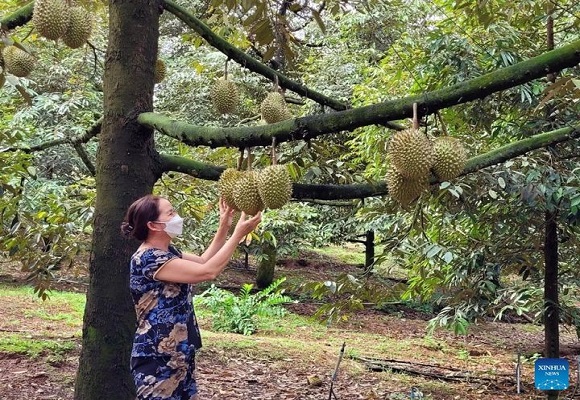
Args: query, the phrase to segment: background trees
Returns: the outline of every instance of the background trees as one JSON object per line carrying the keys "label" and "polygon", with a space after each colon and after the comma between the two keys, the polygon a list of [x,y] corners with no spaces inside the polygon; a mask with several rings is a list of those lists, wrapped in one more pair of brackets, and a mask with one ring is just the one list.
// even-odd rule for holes
{"label": "background trees", "polygon": [[[371,228],[386,245],[384,257],[410,269],[404,298],[439,296],[443,307],[440,322],[453,322],[457,331],[464,330],[467,322],[491,310],[497,314],[513,308],[525,313],[541,312],[538,284],[542,279],[544,210],[558,211],[563,295],[575,295],[579,207],[578,132],[578,5],[568,1],[553,7],[557,48],[568,43],[567,52],[532,60],[545,52],[545,9],[539,1],[523,5],[494,0],[477,5],[419,1],[378,5],[338,2],[165,2],[124,1],[92,6],[97,28],[89,44],[80,50],[66,49],[61,43],[40,39],[26,24],[31,12],[14,15],[22,4],[13,1],[3,7],[3,43],[20,42],[33,50],[39,61],[31,78],[16,79],[8,73],[0,96],[2,147],[2,249],[40,279],[40,290],[48,285],[51,271],[62,267],[88,244],[78,238],[92,234],[90,273],[82,357],[77,382],[77,399],[105,398],[111,391],[131,399],[133,394],[126,368],[134,315],[128,296],[126,261],[136,245],[118,238],[118,225],[129,203],[152,189],[171,196],[183,213],[211,220],[212,186],[196,178],[216,180],[222,167],[235,166],[239,147],[271,144],[271,136],[278,137],[281,162],[289,163],[296,182],[295,199],[356,199],[386,194],[384,149],[393,130],[405,125],[414,102],[419,104],[424,129],[433,135],[448,134],[462,138],[474,158],[465,172],[476,172],[452,182],[434,183],[430,192],[409,213],[387,197],[368,198],[351,219],[359,234]],[[221,74],[228,57],[228,73],[240,86],[244,98],[237,115],[215,116],[209,100],[209,86]],[[277,76],[295,116],[301,118],[266,127],[256,118],[260,102]],[[564,128],[534,148],[498,157],[495,148]],[[157,56],[166,60],[169,72],[165,81],[154,87],[154,66]],[[339,228],[319,210],[311,220],[339,233]],[[254,148],[256,166],[268,164],[268,147]],[[195,229],[192,237],[200,248],[211,230]],[[499,273],[519,276],[512,285],[500,285]],[[569,67],[552,84],[542,76]],[[572,307],[564,315],[573,323],[577,314]],[[171,120],[188,121],[177,129]],[[498,69],[513,66],[508,75]],[[306,207],[295,213],[304,219]],[[154,125],[163,135],[152,135]]]}

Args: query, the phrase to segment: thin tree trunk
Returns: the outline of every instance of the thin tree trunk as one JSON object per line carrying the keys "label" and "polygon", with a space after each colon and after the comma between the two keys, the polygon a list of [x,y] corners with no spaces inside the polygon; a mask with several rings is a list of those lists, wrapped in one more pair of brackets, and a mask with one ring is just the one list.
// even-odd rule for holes
{"label": "thin tree trunk", "polygon": [[[545,242],[544,247],[545,265],[544,288],[544,303],[545,313],[544,317],[545,341],[545,356],[549,358],[559,358],[559,309],[558,286],[558,244],[557,221],[557,211],[545,211]],[[551,400],[558,398],[558,392],[548,391],[547,398]]]}
{"label": "thin tree trunk", "polygon": [[261,245],[262,255],[266,257],[262,258],[258,265],[256,279],[256,284],[258,288],[263,289],[269,286],[273,283],[276,262],[277,258],[277,254],[276,247],[272,243],[266,242]]}
{"label": "thin tree trunk", "polygon": [[92,251],[89,268],[90,278],[83,324],[83,343],[75,385],[75,400],[99,400],[106,399],[127,400],[135,398],[134,384],[129,371],[131,345],[135,329],[135,312],[129,290],[129,257],[138,244],[120,237],[120,224],[129,205],[137,198],[151,191],[158,176],[159,167],[152,156],[152,131],[135,122],[141,112],[152,110],[153,77],[157,50],[159,6],[147,0],[117,0],[110,2],[110,27],[104,79],[104,115],[97,157],[96,186],[97,192]]}

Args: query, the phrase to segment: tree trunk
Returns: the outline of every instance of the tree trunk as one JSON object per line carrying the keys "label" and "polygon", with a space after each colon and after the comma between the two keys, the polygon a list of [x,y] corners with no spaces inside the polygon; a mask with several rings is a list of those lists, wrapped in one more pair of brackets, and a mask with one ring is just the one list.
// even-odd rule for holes
{"label": "tree trunk", "polygon": [[372,230],[368,230],[365,235],[365,271],[369,270],[374,262],[375,252],[375,246],[374,242],[375,238],[374,231]]}
{"label": "tree trunk", "polygon": [[96,185],[97,191],[92,250],[89,267],[90,279],[83,324],[83,343],[75,385],[75,400],[99,400],[113,398],[117,400],[134,399],[135,393],[133,381],[129,371],[131,345],[135,329],[136,316],[129,290],[129,258],[139,244],[123,238],[120,234],[120,224],[129,205],[140,196],[151,192],[160,170],[153,153],[152,131],[137,123],[136,118],[140,113],[152,110],[152,97],[154,82],[154,67],[157,51],[159,9],[157,4],[146,0],[118,0],[110,2],[109,40],[106,58],[104,81],[104,115],[97,157]]}
{"label": "tree trunk", "polygon": [[275,268],[277,257],[277,253],[276,248],[273,244],[268,242],[264,242],[261,246],[262,256],[266,256],[261,259],[258,265],[256,279],[256,283],[258,288],[263,289],[269,286],[273,283]]}

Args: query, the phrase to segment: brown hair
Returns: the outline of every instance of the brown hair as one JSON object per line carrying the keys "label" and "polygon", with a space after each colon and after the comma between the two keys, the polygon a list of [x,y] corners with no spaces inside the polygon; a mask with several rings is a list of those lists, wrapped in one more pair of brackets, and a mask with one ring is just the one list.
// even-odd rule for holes
{"label": "brown hair", "polygon": [[157,220],[159,216],[159,211],[158,206],[160,197],[150,194],[140,198],[131,204],[121,225],[121,231],[124,235],[135,238],[138,240],[143,241],[147,238],[149,231],[147,225],[148,222]]}

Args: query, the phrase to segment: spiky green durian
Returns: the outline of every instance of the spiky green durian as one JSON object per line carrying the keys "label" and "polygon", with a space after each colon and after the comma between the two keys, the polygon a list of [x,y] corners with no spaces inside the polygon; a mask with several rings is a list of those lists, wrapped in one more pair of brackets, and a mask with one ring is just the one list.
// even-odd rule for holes
{"label": "spiky green durian", "polygon": [[166,66],[165,62],[161,59],[157,59],[156,61],[154,75],[154,81],[156,84],[162,82],[166,76]]}
{"label": "spiky green durian", "polygon": [[261,114],[263,119],[268,123],[274,123],[282,121],[288,119],[292,118],[292,115],[288,109],[284,98],[281,93],[275,92],[270,92],[262,102],[261,105]]}
{"label": "spiky green durian", "polygon": [[275,209],[280,208],[283,206],[290,200],[292,192],[292,182],[287,167],[284,165],[273,165],[267,167],[260,171],[257,178],[258,180],[258,190],[263,203],[266,208]]}
{"label": "spiky green durian", "polygon": [[249,215],[254,215],[265,208],[258,191],[257,174],[255,171],[245,171],[237,182],[233,190],[233,194],[236,206],[242,211]]}
{"label": "spiky green durian", "polygon": [[433,167],[433,171],[438,178],[442,180],[450,180],[456,178],[464,170],[467,159],[467,153],[459,139],[451,137],[437,137],[434,142],[434,153],[435,157]]}
{"label": "spiky green durian", "polygon": [[428,177],[434,161],[434,156],[433,145],[426,135],[415,129],[408,129],[394,134],[389,144],[388,151],[393,167],[403,176],[407,178],[416,180]]}
{"label": "spiky green durian", "polygon": [[19,77],[27,77],[34,68],[35,60],[33,56],[27,52],[13,45],[11,45],[4,48],[2,54],[4,61],[4,65],[6,70],[12,74]]}
{"label": "spiky green durian", "polygon": [[69,21],[69,11],[70,9],[65,0],[35,0],[34,4],[32,20],[39,34],[47,39],[56,40],[64,35],[67,30]]}
{"label": "spiky green durian", "polygon": [[237,170],[233,168],[228,168],[222,172],[218,181],[218,190],[220,195],[228,206],[236,210],[239,210],[235,203],[233,192],[238,180],[243,176],[243,172]]}
{"label": "spiky green durian", "polygon": [[419,198],[422,193],[428,189],[428,182],[427,178],[413,179],[406,178],[402,175],[394,168],[390,167],[387,173],[386,179],[389,195],[404,207],[406,207],[418,198]]}
{"label": "spiky green durian", "polygon": [[90,36],[92,29],[93,22],[91,14],[82,7],[76,6],[69,9],[69,17],[67,29],[62,38],[64,43],[69,47],[74,49],[80,47],[86,43]]}
{"label": "spiky green durian", "polygon": [[210,91],[210,96],[215,109],[221,114],[233,113],[237,108],[239,101],[239,95],[237,87],[235,83],[229,80],[222,78],[216,80]]}

